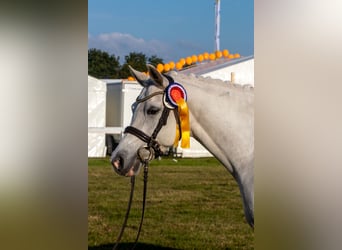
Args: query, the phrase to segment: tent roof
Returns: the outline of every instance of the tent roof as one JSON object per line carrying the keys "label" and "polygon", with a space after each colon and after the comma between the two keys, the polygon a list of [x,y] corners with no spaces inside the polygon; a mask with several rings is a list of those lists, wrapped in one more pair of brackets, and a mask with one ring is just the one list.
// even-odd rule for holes
{"label": "tent roof", "polygon": [[180,73],[189,74],[191,73],[197,75],[201,75],[227,67],[243,62],[249,60],[254,59],[254,54],[250,56],[237,58],[238,59],[232,59],[222,58],[217,60],[200,63],[180,71]]}

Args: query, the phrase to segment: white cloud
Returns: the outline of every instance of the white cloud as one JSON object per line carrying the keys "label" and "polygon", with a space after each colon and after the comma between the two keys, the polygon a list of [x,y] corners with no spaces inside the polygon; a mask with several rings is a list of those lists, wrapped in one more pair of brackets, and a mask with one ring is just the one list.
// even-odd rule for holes
{"label": "white cloud", "polygon": [[190,55],[193,53],[199,53],[204,52],[199,49],[199,46],[190,42],[182,41],[176,41],[175,44],[171,44],[157,40],[145,40],[141,38],[138,38],[130,34],[129,34],[115,32],[111,33],[104,33],[94,36],[88,33],[88,48],[97,48],[120,57],[120,61],[123,62],[125,55],[127,55],[131,52],[141,52],[148,56],[155,55],[161,58],[166,62],[170,60],[177,60],[182,57]]}
{"label": "white cloud", "polygon": [[105,33],[94,36],[88,33],[88,48],[97,48],[105,51],[116,56],[120,56],[120,60],[124,60],[124,56],[129,54],[131,52],[141,52],[147,55],[147,56],[156,55],[159,57],[166,59],[167,55],[170,50],[170,46],[169,45],[157,40],[153,40],[147,41],[141,38],[134,37],[130,34],[128,34],[113,32],[115,33]]}

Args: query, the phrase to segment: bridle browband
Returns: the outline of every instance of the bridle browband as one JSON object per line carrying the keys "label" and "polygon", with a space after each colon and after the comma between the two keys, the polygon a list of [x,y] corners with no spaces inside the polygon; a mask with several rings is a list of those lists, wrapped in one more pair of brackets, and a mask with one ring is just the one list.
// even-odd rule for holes
{"label": "bridle browband", "polygon": [[[125,127],[124,134],[131,134],[135,136],[147,144],[141,147],[137,151],[137,155],[140,161],[144,167],[144,178],[143,201],[141,220],[135,242],[132,248],[133,249],[135,248],[138,241],[142,226],[143,222],[146,200],[147,185],[148,175],[148,165],[151,160],[162,155],[163,153],[161,150],[159,142],[156,139],[158,134],[164,125],[165,126],[167,124],[167,120],[171,110],[173,110],[178,125],[179,135],[178,141],[181,139],[181,131],[180,120],[177,108],[171,108],[170,105],[167,105],[165,99],[165,91],[157,91],[145,97],[136,99],[137,104],[144,102],[155,96],[159,95],[163,95],[163,105],[164,107],[160,118],[159,119],[158,123],[151,136],[149,136],[144,132],[132,126]],[[128,218],[130,210],[133,197],[135,180],[134,174],[131,178],[131,189],[130,196],[124,222],[118,237],[116,243],[112,249],[115,250],[118,246],[124,231]],[[173,78],[167,75],[163,74],[168,80],[170,84],[174,82]],[[148,155],[147,157],[143,155],[143,151],[147,151]]]}

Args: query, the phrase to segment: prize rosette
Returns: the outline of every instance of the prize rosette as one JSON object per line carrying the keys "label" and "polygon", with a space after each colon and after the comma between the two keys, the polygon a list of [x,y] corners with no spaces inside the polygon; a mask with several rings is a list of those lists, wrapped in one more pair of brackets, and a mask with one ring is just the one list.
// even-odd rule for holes
{"label": "prize rosette", "polygon": [[[179,113],[182,136],[181,147],[184,148],[189,148],[190,146],[190,131],[189,112],[187,104],[187,94],[185,88],[180,84],[175,82],[170,84],[166,87],[165,92],[164,101],[166,106],[172,109],[177,108]],[[179,133],[177,128],[176,135],[176,139],[178,145],[178,143]]]}
{"label": "prize rosette", "polygon": [[178,106],[177,102],[181,99],[182,99],[185,101],[187,101],[187,94],[185,88],[180,84],[175,82],[168,85],[165,90],[165,100],[167,104],[173,108],[179,107]]}

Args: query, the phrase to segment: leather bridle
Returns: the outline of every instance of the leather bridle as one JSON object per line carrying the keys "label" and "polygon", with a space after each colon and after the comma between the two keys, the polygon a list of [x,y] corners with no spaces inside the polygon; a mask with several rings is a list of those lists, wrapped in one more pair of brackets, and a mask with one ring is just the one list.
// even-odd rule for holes
{"label": "leather bridle", "polygon": [[[133,249],[136,247],[142,227],[145,209],[147,188],[148,172],[148,163],[156,157],[163,155],[159,143],[156,139],[158,134],[164,125],[165,126],[167,124],[167,120],[171,110],[173,110],[178,125],[179,135],[178,140],[181,140],[181,129],[180,120],[178,112],[178,109],[173,107],[167,103],[165,96],[165,90],[163,91],[157,91],[145,97],[136,99],[137,104],[144,102],[155,96],[163,94],[163,105],[164,107],[160,118],[159,119],[158,123],[151,136],[149,136],[144,132],[132,126],[126,127],[124,131],[125,134],[129,133],[135,136],[147,144],[141,147],[137,151],[137,155],[140,161],[144,167],[144,181],[143,198],[142,211],[140,223],[137,234],[135,242],[132,248]],[[124,221],[117,239],[113,249],[114,250],[118,247],[125,228],[127,223],[133,197],[135,180],[134,174],[131,178],[131,190],[127,209]],[[170,84],[174,82],[173,78],[167,75],[164,75],[168,80]],[[149,155],[143,154],[143,151],[147,151]]]}
{"label": "leather bridle", "polygon": [[[160,118],[159,119],[158,123],[151,136],[149,136],[141,130],[131,126],[126,127],[124,131],[125,134],[129,133],[137,137],[144,142],[148,144],[147,145],[138,149],[137,154],[139,159],[142,163],[147,160],[149,161],[162,155],[163,153],[161,150],[159,142],[156,139],[158,134],[164,125],[165,126],[167,123],[167,121],[170,111],[173,110],[178,125],[178,129],[181,130],[180,121],[178,111],[178,109],[172,107],[166,103],[165,96],[165,91],[157,91],[143,98],[137,98],[136,101],[137,104],[142,103],[157,95],[163,95],[163,105],[164,107]],[[142,150],[146,150],[150,152],[149,157],[143,157]],[[169,81],[169,83],[173,83],[175,81],[170,76],[164,75]],[[179,136],[178,140],[181,140],[181,131],[178,132]]]}

